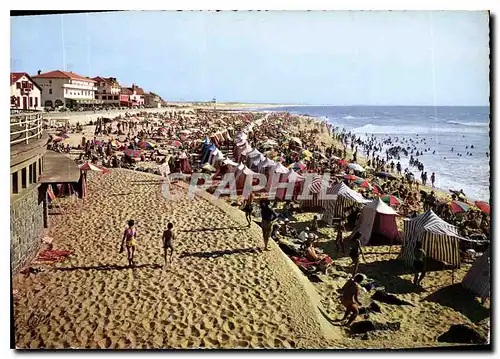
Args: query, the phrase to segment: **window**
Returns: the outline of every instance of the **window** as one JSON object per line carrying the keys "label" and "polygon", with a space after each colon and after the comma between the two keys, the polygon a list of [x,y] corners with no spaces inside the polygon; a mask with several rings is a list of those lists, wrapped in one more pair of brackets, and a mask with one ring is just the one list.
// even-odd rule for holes
{"label": "window", "polygon": [[38,106],[38,97],[35,97],[35,101],[34,106],[36,109]]}
{"label": "window", "polygon": [[29,97],[29,107],[33,107],[33,97]]}
{"label": "window", "polygon": [[16,88],[19,89],[21,89],[21,83],[19,82],[16,83]]}
{"label": "window", "polygon": [[37,183],[37,163],[36,160],[33,164],[33,183]]}
{"label": "window", "polygon": [[52,94],[52,89],[49,89],[49,94]]}
{"label": "window", "polygon": [[104,89],[102,93],[105,94],[106,94],[106,90]]}
{"label": "window", "polygon": [[18,172],[13,172],[11,176],[12,176],[12,191],[15,195],[16,194],[19,192],[18,183]]}
{"label": "window", "polygon": [[52,84],[52,80],[49,80],[49,84]]}
{"label": "window", "polygon": [[23,168],[21,172],[21,176],[22,188],[27,188],[27,172],[26,168]]}
{"label": "window", "polygon": [[99,98],[98,94],[95,94],[95,99],[98,100]]}
{"label": "window", "polygon": [[42,165],[41,161],[42,162],[40,158],[38,161],[39,176],[43,175],[42,174]]}
{"label": "window", "polygon": [[116,94],[114,97],[115,102],[117,99],[118,101],[118,97]]}

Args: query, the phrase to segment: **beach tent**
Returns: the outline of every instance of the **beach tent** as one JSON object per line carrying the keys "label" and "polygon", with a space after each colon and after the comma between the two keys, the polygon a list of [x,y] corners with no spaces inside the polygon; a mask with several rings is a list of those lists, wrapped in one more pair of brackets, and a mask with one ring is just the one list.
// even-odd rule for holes
{"label": "beach tent", "polygon": [[251,168],[253,170],[257,170],[259,163],[265,160],[265,156],[259,151],[256,149],[251,150],[246,156],[246,162],[247,166]]}
{"label": "beach tent", "polygon": [[267,175],[267,173],[272,167],[276,166],[276,162],[266,157],[265,160],[260,162],[258,166],[258,172]]}
{"label": "beach tent", "polygon": [[462,282],[463,287],[468,290],[480,296],[483,302],[489,297],[490,293],[491,277],[490,273],[491,269],[490,264],[490,248],[484,252],[482,256],[476,259],[475,263],[473,265],[469,270],[465,276]]}
{"label": "beach tent", "polygon": [[222,161],[224,159],[224,155],[223,154],[220,150],[216,148],[215,150],[211,152],[209,156],[208,163],[210,163],[213,167],[218,161]]}
{"label": "beach tent", "polygon": [[[307,189],[301,186],[302,194],[311,198],[306,199],[299,199],[299,204],[302,209],[324,207],[322,206],[327,203],[322,198],[322,190],[325,191],[324,193],[328,193],[329,183],[327,180],[323,179],[323,176],[319,175],[313,176],[313,178]],[[303,182],[304,186],[306,184]]]}
{"label": "beach tent", "polygon": [[187,174],[192,173],[192,170],[190,164],[189,159],[185,151],[181,153],[181,154],[179,157],[179,163],[180,171]]}
{"label": "beach tent", "polygon": [[396,221],[397,212],[383,202],[380,198],[376,198],[371,202],[365,205],[362,211],[356,228],[359,230],[362,236],[361,241],[361,245],[392,245],[399,238],[399,234]]}
{"label": "beach tent", "polygon": [[236,181],[236,189],[239,190],[245,189],[244,188],[247,180],[250,181],[248,178],[250,177],[252,178],[252,182],[248,182],[253,184],[253,176],[256,174],[252,170],[243,164],[241,164],[238,168],[238,169],[237,173],[235,177]]}
{"label": "beach tent", "polygon": [[241,162],[245,162],[247,154],[253,150],[253,149],[247,142],[247,144],[244,148],[240,153],[238,157],[235,158],[236,161]]}
{"label": "beach tent", "polygon": [[244,152],[248,153],[252,149],[249,143],[245,141],[241,142],[239,142],[234,145],[233,150],[233,159],[234,157],[236,161],[240,161],[242,157],[242,153]]}
{"label": "beach tent", "polygon": [[353,190],[346,185],[342,182],[332,185],[327,191],[328,194],[337,195],[336,199],[327,201],[324,205],[325,209],[322,220],[331,225],[334,218],[341,218],[344,216],[344,212],[345,208],[358,204],[365,204],[371,202],[371,201],[365,198],[359,193]]}
{"label": "beach tent", "polygon": [[456,227],[446,222],[435,214],[432,209],[414,218],[404,220],[404,235],[402,248],[399,257],[405,262],[407,266],[412,266],[414,259],[414,252],[415,246],[418,241],[422,242],[422,246],[428,257],[435,259],[435,260],[447,263],[456,267],[460,267],[460,254],[459,243],[462,238],[458,233]]}
{"label": "beach tent", "polygon": [[267,177],[266,190],[269,192],[271,189],[271,185],[273,181],[277,184],[278,183],[282,183],[286,182],[286,179],[290,170],[288,169],[280,163],[276,163],[276,165],[272,167],[271,168]]}
{"label": "beach tent", "polygon": [[201,164],[202,163],[207,163],[210,155],[216,148],[216,146],[215,145],[210,143],[211,144],[204,144],[202,150]]}

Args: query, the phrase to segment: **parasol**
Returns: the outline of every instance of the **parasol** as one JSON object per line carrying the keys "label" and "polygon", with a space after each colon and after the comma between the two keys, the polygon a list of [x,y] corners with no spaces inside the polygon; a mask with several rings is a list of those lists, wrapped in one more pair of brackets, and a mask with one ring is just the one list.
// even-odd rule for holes
{"label": "parasol", "polygon": [[475,205],[484,213],[489,215],[490,213],[490,206],[487,202],[481,201],[474,201]]}
{"label": "parasol", "polygon": [[454,200],[449,203],[449,205],[453,213],[463,213],[468,211],[470,206],[463,202]]}
{"label": "parasol", "polygon": [[399,197],[392,195],[385,195],[381,197],[382,201],[389,205],[390,206],[398,206],[404,203],[403,202]]}
{"label": "parasol", "polygon": [[348,166],[348,168],[350,168],[354,170],[355,171],[359,172],[363,172],[366,170],[363,167],[356,163],[349,163]]}

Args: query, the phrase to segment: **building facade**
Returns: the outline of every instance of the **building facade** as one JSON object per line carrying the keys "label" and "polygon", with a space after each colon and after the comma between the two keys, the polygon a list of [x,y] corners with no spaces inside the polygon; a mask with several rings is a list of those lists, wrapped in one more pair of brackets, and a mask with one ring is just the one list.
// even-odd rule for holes
{"label": "building facade", "polygon": [[10,106],[11,110],[42,110],[42,100],[41,96],[42,90],[30,76],[26,73],[11,73],[10,82]]}
{"label": "building facade", "polygon": [[33,76],[33,79],[42,90],[42,107],[55,107],[64,106],[68,107],[83,106],[90,106],[95,104],[95,93],[97,89],[95,86],[96,82],[89,78],[70,72],[57,70],[41,74],[39,70],[38,75]]}
{"label": "building facade", "polygon": [[111,106],[120,106],[121,100],[120,96],[121,94],[121,88],[116,79],[112,77],[106,78],[100,77],[96,77],[92,79],[96,82],[96,88],[95,97],[96,103]]}
{"label": "building facade", "polygon": [[139,106],[144,106],[144,98],[145,92],[140,88],[133,84],[132,87],[121,87],[121,94],[120,101],[122,105],[130,107]]}

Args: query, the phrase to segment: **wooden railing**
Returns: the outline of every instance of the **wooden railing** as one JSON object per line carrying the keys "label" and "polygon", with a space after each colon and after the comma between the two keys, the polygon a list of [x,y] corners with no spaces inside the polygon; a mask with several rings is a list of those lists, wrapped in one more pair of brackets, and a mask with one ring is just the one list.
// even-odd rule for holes
{"label": "wooden railing", "polygon": [[36,113],[27,113],[11,114],[10,119],[10,145],[21,144],[19,143],[28,144],[30,140],[42,138],[43,130],[43,120],[41,111]]}

